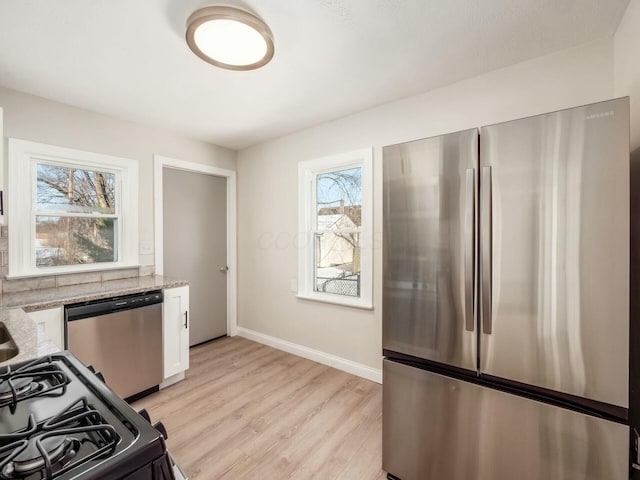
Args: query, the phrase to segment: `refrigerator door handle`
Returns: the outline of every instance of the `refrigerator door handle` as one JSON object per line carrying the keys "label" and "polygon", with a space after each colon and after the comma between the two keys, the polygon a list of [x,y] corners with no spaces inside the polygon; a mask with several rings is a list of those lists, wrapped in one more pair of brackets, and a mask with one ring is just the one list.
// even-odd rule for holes
{"label": "refrigerator door handle", "polygon": [[492,239],[492,219],[491,215],[492,207],[492,179],[491,175],[492,171],[490,166],[483,166],[481,172],[481,181],[480,185],[481,231],[480,241],[481,253],[481,301],[482,305],[481,309],[482,327],[483,334],[492,334],[492,307],[491,303],[492,299],[491,285]]}
{"label": "refrigerator door handle", "polygon": [[465,196],[464,228],[465,248],[464,257],[465,264],[464,268],[465,272],[464,288],[465,292],[465,330],[470,331],[475,331],[473,306],[474,306],[474,241],[475,231],[475,168],[470,168],[466,170]]}

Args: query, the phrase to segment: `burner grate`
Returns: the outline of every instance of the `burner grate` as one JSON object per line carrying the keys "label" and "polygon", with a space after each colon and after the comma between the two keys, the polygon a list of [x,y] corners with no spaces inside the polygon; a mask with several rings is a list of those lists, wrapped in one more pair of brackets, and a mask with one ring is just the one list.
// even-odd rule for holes
{"label": "burner grate", "polygon": [[50,357],[45,357],[26,364],[14,370],[9,366],[4,373],[0,374],[0,408],[8,406],[13,414],[15,412],[18,402],[36,396],[63,396],[70,381],[66,374],[60,369]]}
{"label": "burner grate", "polygon": [[114,427],[108,424],[99,412],[90,405],[84,396],[68,406],[55,416],[37,425],[32,413],[29,417],[28,424],[24,429],[8,434],[0,435],[0,479],[7,480],[19,479],[48,480],[55,479],[72,469],[99,457],[112,455],[120,438]]}

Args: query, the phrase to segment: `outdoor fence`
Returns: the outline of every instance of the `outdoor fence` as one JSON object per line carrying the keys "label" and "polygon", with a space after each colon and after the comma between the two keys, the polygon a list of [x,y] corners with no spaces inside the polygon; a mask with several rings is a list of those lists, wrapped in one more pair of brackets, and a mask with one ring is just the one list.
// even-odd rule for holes
{"label": "outdoor fence", "polygon": [[354,274],[341,277],[317,277],[316,291],[335,294],[358,297],[360,296],[360,274]]}

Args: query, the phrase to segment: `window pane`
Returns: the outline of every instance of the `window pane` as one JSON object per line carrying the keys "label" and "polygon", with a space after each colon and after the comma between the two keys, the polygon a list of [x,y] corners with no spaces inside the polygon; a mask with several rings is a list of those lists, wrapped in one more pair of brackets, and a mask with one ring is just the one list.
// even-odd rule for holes
{"label": "window pane", "polygon": [[316,175],[316,197],[317,229],[325,230],[356,228],[361,226],[361,205],[362,201],[361,172],[361,167],[324,173]]}
{"label": "window pane", "polygon": [[115,213],[115,174],[90,170],[43,164],[39,163],[37,167],[37,207],[38,211],[47,210],[52,210],[76,213],[100,213],[111,214]]}
{"label": "window pane", "polygon": [[360,297],[360,252],[359,233],[334,233],[324,232],[315,235],[315,291]]}
{"label": "window pane", "polygon": [[36,267],[43,267],[100,263],[117,261],[117,256],[115,244],[117,220],[112,218],[82,218],[51,216],[36,216]]}

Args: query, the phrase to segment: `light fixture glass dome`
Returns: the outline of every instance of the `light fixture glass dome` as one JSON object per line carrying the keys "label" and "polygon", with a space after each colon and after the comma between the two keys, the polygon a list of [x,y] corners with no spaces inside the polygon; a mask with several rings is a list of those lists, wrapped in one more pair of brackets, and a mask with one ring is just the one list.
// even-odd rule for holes
{"label": "light fixture glass dome", "polygon": [[248,11],[233,7],[223,6],[204,7],[188,17],[186,39],[189,46],[194,53],[207,62],[222,68],[234,70],[249,70],[258,68],[269,62],[274,54],[273,36],[267,25],[260,19]]}

